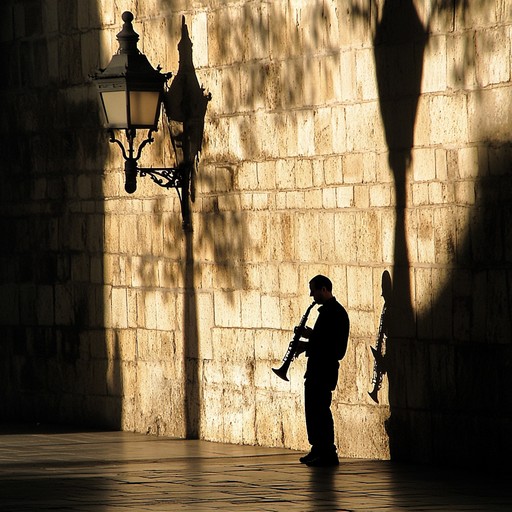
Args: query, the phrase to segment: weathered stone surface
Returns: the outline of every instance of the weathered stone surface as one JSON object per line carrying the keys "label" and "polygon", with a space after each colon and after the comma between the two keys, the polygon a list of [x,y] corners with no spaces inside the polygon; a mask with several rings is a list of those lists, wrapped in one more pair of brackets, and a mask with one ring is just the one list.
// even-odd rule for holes
{"label": "weathered stone surface", "polygon": [[[13,2],[0,6],[1,40],[8,70],[0,92],[3,180],[0,192],[0,330],[3,339],[0,418],[71,420],[159,434],[200,437],[215,441],[307,448],[302,399],[303,357],[292,363],[287,384],[273,374],[309,301],[308,279],[319,272],[329,275],[351,318],[351,339],[333,401],[338,446],[343,456],[445,460],[453,425],[472,424],[461,444],[489,439],[490,453],[511,453],[510,436],[492,428],[512,405],[505,394],[510,374],[511,301],[510,72],[512,10],[501,0],[448,7],[441,2],[406,2],[397,10],[389,0],[372,5],[358,0],[315,2],[172,2],[141,0],[137,2]],[[183,15],[192,41],[192,59],[199,82],[213,95],[206,113],[202,151],[194,180],[193,233],[182,231],[179,195],[140,177],[135,195],[124,193],[123,158],[102,130],[94,88],[87,76],[108,63],[114,51],[124,9],[133,9],[140,48],[153,64],[175,73],[182,59],[177,51]],[[388,306],[384,370],[378,405],[371,398],[375,345],[383,302]],[[174,165],[173,151],[163,125],[143,152],[143,165]],[[381,288],[389,272],[394,293]]]}

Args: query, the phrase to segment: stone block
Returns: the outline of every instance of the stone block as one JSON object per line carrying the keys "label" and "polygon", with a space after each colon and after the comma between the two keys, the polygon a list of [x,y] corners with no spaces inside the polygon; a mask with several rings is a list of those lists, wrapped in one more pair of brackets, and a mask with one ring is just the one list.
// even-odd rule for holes
{"label": "stone block", "polygon": [[358,100],[367,101],[371,100],[375,101],[378,97],[378,92],[375,68],[375,61],[373,48],[361,48],[355,50],[355,62],[356,84],[357,96]]}
{"label": "stone block", "polygon": [[315,130],[314,113],[311,111],[296,111],[297,133],[297,154],[300,156],[313,156],[315,153]]}
{"label": "stone block", "polygon": [[348,105],[345,107],[346,117],[346,125],[351,128],[347,132],[347,150],[356,152],[377,151],[382,150],[386,147],[383,126],[381,118],[379,106],[377,101],[372,102],[367,102]]}
{"label": "stone block", "polygon": [[[392,192],[391,187],[387,184],[382,185],[376,185],[369,187],[369,204],[364,204],[364,201],[359,207],[369,206],[374,207],[390,207],[392,199]],[[358,189],[367,189],[364,187],[355,187]]]}
{"label": "stone block", "polygon": [[128,324],[128,314],[127,299],[126,288],[113,287],[111,290],[111,303],[112,325],[115,328],[127,328]]}
{"label": "stone block", "polygon": [[358,208],[368,206],[368,199],[367,190],[366,192],[360,189],[366,189],[366,187],[360,187],[345,186],[341,187],[337,187],[336,192],[336,200],[338,208],[350,208],[354,206]]}
{"label": "stone block", "polygon": [[[335,185],[343,183],[343,159],[337,155],[326,158],[323,162],[323,166],[326,185]],[[322,183],[318,183],[318,185],[323,185],[323,181]]]}
{"label": "stone block", "polygon": [[337,154],[343,154],[347,149],[347,129],[345,108],[338,106],[333,106],[331,109],[331,126],[332,134],[331,138],[332,142],[332,151]]}
{"label": "stone block", "polygon": [[475,204],[476,200],[475,183],[472,181],[467,181],[463,182],[459,182],[454,184],[454,190],[455,202],[458,204],[462,204],[471,205]]}
{"label": "stone block", "polygon": [[356,244],[356,220],[357,214],[349,210],[337,211],[334,221],[334,229],[335,245],[337,252],[337,256],[336,261],[348,262],[349,261],[356,261],[357,242]]}
{"label": "stone block", "polygon": [[256,166],[256,172],[257,176],[258,188],[265,190],[274,190],[276,187],[276,165],[275,161],[269,161],[267,162],[258,162]]}
{"label": "stone block", "polygon": [[279,289],[280,293],[286,295],[290,294],[292,295],[296,294],[299,287],[298,277],[297,270],[297,266],[295,263],[287,262],[282,262],[278,267]]}
{"label": "stone block", "polygon": [[352,183],[363,183],[364,165],[363,163],[364,159],[364,153],[348,153],[343,156],[343,182],[347,184]]}
{"label": "stone block", "polygon": [[321,60],[319,60],[320,92],[320,99],[330,105],[338,101],[341,97],[342,92],[341,83],[341,76],[340,57],[338,51],[335,54],[323,56]]}
{"label": "stone block", "polygon": [[219,327],[235,327],[241,325],[241,312],[240,293],[236,291],[229,291],[215,290],[213,295],[214,303],[214,315],[215,325]]}
{"label": "stone block", "polygon": [[435,150],[428,148],[419,148],[414,150],[412,155],[413,177],[414,181],[430,181],[436,178],[436,169]]}
{"label": "stone block", "polygon": [[457,90],[474,88],[477,82],[476,77],[476,68],[474,64],[476,60],[475,35],[474,31],[452,33],[447,36],[447,84],[449,88]]}
{"label": "stone block", "polygon": [[324,188],[322,192],[322,205],[324,209],[333,209],[337,207],[337,188],[330,187],[332,188]]}
{"label": "stone block", "polygon": [[299,233],[299,238],[295,242],[297,247],[297,251],[300,255],[302,261],[314,262],[319,260],[320,256],[320,245],[318,239],[318,232],[319,227],[318,222],[318,216],[314,213],[301,213],[296,216],[296,232]]}
{"label": "stone block", "polygon": [[435,227],[434,235],[435,237],[435,245],[436,263],[439,264],[448,265],[455,264],[456,260],[456,229],[453,220],[452,208],[443,208],[441,209],[435,209],[433,213],[433,220]]}
{"label": "stone block", "polygon": [[193,43],[193,60],[195,68],[201,68],[208,65],[209,48],[208,47],[208,14],[205,12],[195,12],[190,19],[190,37]]}
{"label": "stone block", "polygon": [[429,198],[428,194],[429,188],[428,183],[413,183],[412,188],[412,204],[415,206],[425,206],[429,204]]}
{"label": "stone block", "polygon": [[[313,165],[311,160],[307,159],[299,159],[295,161],[294,169],[295,179],[295,187],[299,189],[311,188],[313,184]],[[295,207],[301,208],[297,204]]]}
{"label": "stone block", "polygon": [[[358,266],[347,266],[347,278],[348,302],[347,306],[352,310],[365,311],[369,311],[373,310],[373,280],[372,269],[368,267]],[[356,330],[353,334],[357,334]]]}
{"label": "stone block", "polygon": [[443,181],[447,180],[448,176],[447,159],[447,154],[446,150],[442,149],[435,149],[435,167],[436,179]]}
{"label": "stone block", "polygon": [[[54,307],[54,291],[52,286],[39,286],[37,292],[37,296],[34,313],[37,319],[37,325],[41,326],[46,325],[53,325],[55,320]],[[24,319],[28,319],[25,315]]]}
{"label": "stone block", "polygon": [[375,453],[376,446],[378,451],[377,458],[388,459],[390,454],[389,447],[389,439],[385,427],[386,421],[389,417],[390,413],[388,407],[371,407],[367,405],[349,406],[345,404],[336,404],[335,408],[335,412],[337,420],[336,427],[336,443],[340,455],[346,457],[350,457],[357,453],[363,453],[371,457],[370,453]]}
{"label": "stone block", "polygon": [[[36,312],[37,300],[36,296],[37,288],[32,284],[24,284],[19,287],[19,315],[23,320],[29,324],[35,324],[37,320]],[[47,321],[52,319],[44,319]]]}
{"label": "stone block", "polygon": [[431,35],[425,49],[423,57],[423,68],[421,84],[421,93],[444,92],[447,87],[447,37],[444,35]]}
{"label": "stone block", "polygon": [[[55,285],[55,323],[58,325],[71,325],[74,320],[72,288],[68,285]],[[16,314],[13,318],[17,318]]]}
{"label": "stone block", "polygon": [[475,66],[477,83],[482,87],[486,87],[490,85],[502,83],[510,81],[510,37],[509,28],[505,26],[499,26],[475,31],[475,43],[476,49],[475,53],[476,59]]}
{"label": "stone block", "polygon": [[218,170],[225,176],[228,175],[233,175],[234,187],[238,190],[258,190],[258,175],[257,164],[253,162],[245,162],[235,169]]}
{"label": "stone block", "polygon": [[421,263],[435,263],[435,243],[433,217],[433,209],[425,209],[418,210],[418,214],[416,218],[417,224],[415,227],[416,237],[417,261]]}
{"label": "stone block", "polygon": [[317,108],[314,112],[314,146],[316,155],[328,155],[332,153],[333,144],[331,139],[332,135],[332,131],[331,108],[327,107]]}
{"label": "stone block", "polygon": [[430,99],[430,136],[432,144],[459,144],[468,140],[470,127],[471,109],[468,110],[468,101],[466,95],[460,95],[432,96]]}
{"label": "stone block", "polygon": [[20,321],[19,303],[20,299],[20,291],[17,285],[10,284],[2,284],[0,287],[0,325],[18,325]]}
{"label": "stone block", "polygon": [[280,409],[280,399],[270,392],[265,390],[256,389],[255,425],[257,434],[257,444],[265,446],[278,446],[282,445],[283,432],[284,426]]}
{"label": "stone block", "polygon": [[448,183],[433,182],[429,184],[429,204],[452,204],[454,200],[455,196],[454,188],[454,184]]}
{"label": "stone block", "polygon": [[376,210],[369,210],[367,211],[361,212],[357,215],[356,220],[357,246],[357,260],[359,264],[379,261],[380,257],[380,241],[381,237],[380,216]]}
{"label": "stone block", "polygon": [[248,328],[257,328],[262,326],[262,297],[258,291],[241,291],[241,325]]}

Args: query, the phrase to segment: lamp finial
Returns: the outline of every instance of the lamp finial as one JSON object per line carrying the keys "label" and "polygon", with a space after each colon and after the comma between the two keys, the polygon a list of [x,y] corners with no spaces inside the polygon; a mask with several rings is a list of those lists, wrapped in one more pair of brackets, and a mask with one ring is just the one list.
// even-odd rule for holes
{"label": "lamp finial", "polygon": [[119,54],[135,54],[139,53],[137,47],[137,43],[139,39],[139,35],[134,31],[132,24],[134,17],[132,13],[128,11],[122,12],[122,19],[124,23],[122,30],[118,33],[116,37],[119,42]]}

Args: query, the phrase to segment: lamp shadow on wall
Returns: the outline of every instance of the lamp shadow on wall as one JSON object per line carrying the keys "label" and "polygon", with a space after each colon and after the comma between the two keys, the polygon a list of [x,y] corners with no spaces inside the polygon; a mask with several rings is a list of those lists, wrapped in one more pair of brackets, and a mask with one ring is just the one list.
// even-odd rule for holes
{"label": "lamp shadow on wall", "polygon": [[[389,399],[392,410],[387,426],[393,458],[395,450],[394,429],[401,411],[408,403],[407,393],[411,391],[404,384],[404,361],[408,356],[411,341],[415,336],[416,328],[411,293],[409,248],[407,244],[406,223],[407,187],[414,137],[414,131],[422,78],[424,49],[427,43],[427,31],[420,21],[412,0],[398,3],[387,0],[383,5],[381,18],[377,25],[374,40],[374,55],[380,108],[388,151],[388,162],[394,177],[395,193],[395,217],[392,290],[391,307],[386,311],[387,335],[385,365],[389,383]],[[404,432],[397,431],[397,435],[402,436]]]}
{"label": "lamp shadow on wall", "polygon": [[[193,62],[192,42],[183,15],[181,30],[181,38],[178,44],[179,68],[177,73],[164,97],[164,108],[176,158],[178,164],[185,167],[187,179],[182,187],[182,212],[190,212],[189,201],[195,202],[195,193],[198,163],[203,141],[204,123],[208,102],[211,98],[199,84]],[[201,408],[199,367],[200,355],[198,317],[193,233],[191,217],[187,226],[184,222],[185,235],[184,298],[183,328],[184,344],[184,399],[185,433],[186,438],[200,438],[200,412]]]}
{"label": "lamp shadow on wall", "polygon": [[[439,293],[438,273],[430,269],[431,294],[430,307],[415,312],[411,295],[410,264],[406,228],[406,190],[422,71],[424,50],[428,44],[429,22],[422,26],[412,1],[402,2],[397,7],[389,0],[385,4],[375,34],[375,61],[381,111],[389,153],[389,163],[394,176],[396,197],[396,215],[392,297],[388,326],[384,369],[388,374],[390,417],[386,425],[392,459],[455,464],[508,460],[512,452],[510,435],[512,399],[509,392],[512,368],[511,327],[512,299],[510,295],[512,231],[509,227],[511,219],[511,143],[506,140],[494,140],[492,122],[486,123],[485,102],[491,93],[480,91],[476,105],[474,126],[484,126],[478,137],[478,179],[471,214],[467,216],[468,204],[455,205],[452,210],[453,218],[447,233],[438,233],[435,226],[431,229],[434,241],[451,259],[446,281]],[[459,174],[458,152],[448,150],[448,180],[457,181]],[[454,5],[441,2],[437,7],[441,16],[454,16]],[[399,73],[393,66],[393,59],[410,63]],[[396,46],[403,43],[404,54],[398,55]],[[465,3],[456,1],[464,17]],[[407,46],[416,49],[407,56]]]}

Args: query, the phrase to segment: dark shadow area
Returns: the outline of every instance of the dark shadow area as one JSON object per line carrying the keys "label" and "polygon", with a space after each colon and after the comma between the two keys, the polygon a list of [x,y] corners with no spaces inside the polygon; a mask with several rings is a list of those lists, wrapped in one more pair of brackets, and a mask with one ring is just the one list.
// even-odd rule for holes
{"label": "dark shadow area", "polygon": [[[37,0],[13,0],[1,3],[0,13],[4,30],[0,50],[4,75],[0,91],[0,151],[2,155],[1,177],[0,266],[0,421],[53,422],[118,428],[120,423],[122,387],[118,358],[109,366],[107,358],[119,349],[116,341],[107,349],[104,326],[104,213],[101,169],[106,156],[107,138],[100,126],[97,101],[88,94],[87,71],[99,62],[99,17],[96,1],[48,3]],[[87,19],[87,33],[82,32]]]}
{"label": "dark shadow area", "polygon": [[[108,497],[112,492],[111,484],[103,476],[85,477],[64,477],[54,476],[27,478],[22,474],[5,479],[0,478],[0,493],[2,497],[2,508],[11,512],[21,511],[34,510],[65,510],[72,502],[69,497],[82,497],[89,494],[90,498],[86,501],[88,509],[98,512],[108,509]],[[77,471],[81,470],[78,466]]]}
{"label": "dark shadow area", "polygon": [[[511,323],[512,245],[510,176],[511,146],[510,141],[495,139],[492,129],[477,135],[478,172],[474,202],[449,203],[452,222],[433,227],[432,231],[437,255],[449,258],[443,272],[433,267],[428,271],[432,292],[428,307],[415,311],[410,279],[411,266],[407,241],[407,207],[408,175],[422,72],[424,50],[429,43],[429,20],[422,26],[412,1],[386,2],[383,6],[382,17],[376,25],[374,42],[375,59],[380,105],[395,185],[396,201],[392,307],[389,313],[384,367],[389,379],[390,416],[387,425],[392,460],[409,460],[460,465],[466,464],[504,466],[512,452],[512,444],[509,433],[512,426],[511,399],[508,388],[512,368]],[[440,2],[432,12],[452,24],[465,22],[466,2]],[[453,188],[466,170],[457,149],[447,149],[448,182]],[[474,117],[485,118],[485,91],[477,91]],[[458,75],[471,71],[456,63],[452,72]],[[458,76],[459,83],[464,83],[464,77]]]}
{"label": "dark shadow area", "polygon": [[417,108],[420,92],[424,48],[427,42],[427,32],[420,22],[412,1],[397,2],[389,1],[384,2],[382,17],[377,27],[374,40],[374,52],[380,107],[389,154],[389,164],[393,174],[395,186],[395,221],[393,271],[393,288],[394,318],[400,318],[396,325],[390,326],[396,338],[409,338],[414,335],[414,317],[410,295],[409,254],[406,238],[407,175],[410,168]]}
{"label": "dark shadow area", "polygon": [[[479,168],[476,202],[467,218],[467,234],[458,247],[456,265],[451,274],[451,278],[435,301],[431,310],[419,315],[418,320],[432,332],[432,340],[419,339],[430,348],[420,364],[421,374],[409,373],[406,385],[417,388],[416,408],[429,410],[429,415],[411,412],[401,420],[408,419],[410,431],[416,434],[409,438],[414,445],[429,441],[432,459],[446,463],[475,464],[507,470],[509,466],[507,462],[512,454],[512,396],[509,389],[512,370],[512,234],[511,145],[507,142],[484,143],[478,150],[490,160],[483,158]],[[395,451],[402,453],[401,443],[397,439]],[[422,379],[421,389],[413,382]],[[448,331],[452,338],[440,337]],[[455,228],[449,236],[454,238]]]}
{"label": "dark shadow area", "polygon": [[311,494],[312,500],[311,506],[320,509],[324,503],[329,505],[329,507],[337,507],[332,510],[339,510],[338,507],[342,507],[342,503],[339,499],[340,495],[339,481],[336,481],[336,476],[339,472],[339,466],[334,467],[316,468],[308,468],[309,474],[309,478],[308,487],[304,491]]}
{"label": "dark shadow area", "polygon": [[[99,62],[99,16],[96,0],[53,2],[38,0],[6,0],[0,7],[2,34],[0,61],[4,72],[0,87],[0,152],[2,156],[0,198],[0,397],[0,436],[24,433],[75,432],[75,425],[119,428],[121,419],[122,381],[118,358],[108,363],[112,353],[107,346],[104,324],[104,213],[101,169],[106,155],[107,139],[100,126],[96,99],[91,99],[86,84],[87,72]],[[54,509],[72,493],[87,492],[91,506],[104,502],[108,490],[100,478],[79,476],[57,480],[51,477],[30,479],[21,468],[0,479],[1,508],[7,510],[29,510],[33,501]],[[85,15],[89,25],[85,31]]]}

